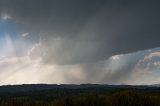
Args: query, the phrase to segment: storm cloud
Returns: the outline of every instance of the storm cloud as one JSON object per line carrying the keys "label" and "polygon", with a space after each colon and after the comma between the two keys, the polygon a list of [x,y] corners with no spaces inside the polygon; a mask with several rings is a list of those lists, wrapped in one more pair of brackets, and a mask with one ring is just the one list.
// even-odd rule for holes
{"label": "storm cloud", "polygon": [[[45,46],[52,51],[47,53],[50,57],[53,53],[54,49],[54,44],[47,42],[53,42],[55,37],[64,40],[60,47],[62,50],[58,50],[62,53],[57,53],[56,56],[60,59],[60,63],[64,64],[84,62],[94,62],[102,60],[109,57],[113,55],[126,53],[133,52],[140,50],[148,49],[158,47],[160,38],[158,35],[160,34],[159,28],[160,24],[159,17],[160,19],[159,6],[159,2],[145,1],[146,2],[138,1],[116,1],[98,0],[100,1],[92,0],[66,0],[68,1],[60,0],[46,0],[48,1],[40,0],[29,1],[23,0],[14,0],[16,1],[8,0],[1,0],[1,10],[1,15],[6,14],[6,16],[10,17],[23,28],[20,30],[25,33],[29,32],[32,36],[31,39],[35,39],[35,42],[38,42],[41,38]],[[67,56],[70,59],[66,59]],[[44,60],[46,61],[47,57]],[[61,56],[58,55],[61,54]],[[52,60],[47,60],[48,61]]]}
{"label": "storm cloud", "polygon": [[[136,80],[131,81],[131,77],[135,75],[133,70],[144,69],[145,65],[139,62],[141,60],[146,56],[149,50],[153,51],[160,46],[160,11],[160,2],[151,0],[143,1],[111,0],[46,0],[0,0],[0,56],[3,62],[0,63],[1,73],[4,73],[4,70],[10,70],[3,68],[3,63],[7,57],[10,68],[14,66],[21,67],[22,63],[14,63],[10,64],[10,59],[23,60],[26,65],[24,71],[18,71],[17,73],[26,74],[26,70],[39,70],[32,74],[33,75],[40,72],[43,74],[37,74],[38,80],[32,82],[38,83],[42,82],[57,83],[106,83],[114,84],[127,83],[132,83],[136,84]],[[34,63],[39,65],[35,69],[31,61],[37,61]],[[55,79],[44,75],[44,73],[49,75],[55,75]],[[79,78],[76,74],[80,73],[82,78]],[[149,67],[154,70],[154,65]],[[140,68],[137,64],[143,65]],[[10,77],[11,74],[4,74]],[[59,77],[62,79],[55,81]],[[77,73],[73,71],[78,69]],[[54,70],[58,70],[55,74]],[[18,74],[14,74],[15,78]],[[25,79],[24,82],[29,80]],[[158,62],[153,64],[159,64]],[[25,60],[26,58],[30,60]],[[20,70],[20,68],[15,70]],[[46,68],[46,73],[44,71]],[[53,70],[53,74],[51,70]]]}

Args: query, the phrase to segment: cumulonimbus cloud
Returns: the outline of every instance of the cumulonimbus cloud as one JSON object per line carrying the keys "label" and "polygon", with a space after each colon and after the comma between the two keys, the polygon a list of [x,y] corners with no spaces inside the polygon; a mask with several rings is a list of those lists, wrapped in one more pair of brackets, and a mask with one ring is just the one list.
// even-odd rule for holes
{"label": "cumulonimbus cloud", "polygon": [[[148,56],[151,52],[155,55],[157,55],[159,48],[155,50],[151,49],[160,46],[160,37],[158,36],[160,33],[160,12],[159,1],[151,1],[151,0],[143,2],[129,1],[130,2],[116,0],[118,1],[96,0],[66,0],[68,1],[54,0],[47,1],[41,0],[28,1],[24,0],[0,0],[0,15],[8,14],[0,20],[0,45],[5,45],[6,43],[4,39],[8,35],[9,46],[1,49],[0,56],[8,58],[8,60],[1,59],[0,66],[1,70],[0,79],[1,83],[28,83],[33,82],[37,83],[41,82],[48,83],[99,83],[120,84],[122,83],[133,84],[137,84],[137,82],[142,84],[146,83],[149,76],[156,76],[154,77],[150,77],[149,83],[153,83],[155,78],[159,81],[155,73],[158,73],[155,70],[159,68],[159,60],[153,63],[148,60],[144,60],[144,56]],[[31,75],[31,79],[21,77],[26,75]],[[149,68],[152,69],[154,74],[149,74]],[[146,70],[147,65],[145,64],[153,64],[148,68]],[[151,56],[151,60],[155,60],[154,56]],[[16,66],[17,68],[12,73],[12,71]],[[142,51],[148,49],[152,51]],[[6,18],[10,15],[11,19]],[[24,59],[26,56],[29,60]],[[140,79],[136,78],[137,74]],[[17,78],[23,79],[24,80],[15,79]],[[3,67],[7,65],[9,67]]]}
{"label": "cumulonimbus cloud", "polygon": [[[44,61],[50,63],[48,62],[52,61],[45,58],[50,58],[53,53],[53,57],[56,55],[57,64],[67,64],[93,62],[97,62],[108,58],[113,55],[115,55],[133,52],[140,50],[151,49],[151,48],[160,47],[159,43],[160,37],[158,36],[160,33],[159,29],[160,25],[160,20],[159,22],[160,15],[159,11],[160,9],[158,1],[151,1],[151,0],[143,2],[124,2],[118,1],[113,2],[101,0],[97,1],[93,0],[92,1],[88,0],[70,0],[61,2],[56,0],[48,1],[39,0],[29,1],[23,1],[18,0],[12,1],[7,1],[1,0],[0,7],[2,10],[0,13],[5,13],[12,17],[20,25],[25,29],[21,31],[30,32],[29,40],[33,42],[37,42],[40,38],[43,40],[42,45],[46,46],[47,52],[49,57],[44,56]],[[55,48],[54,43],[52,44],[50,43],[55,42],[54,38],[59,38],[65,41],[58,41],[63,44],[58,45],[62,47]]]}

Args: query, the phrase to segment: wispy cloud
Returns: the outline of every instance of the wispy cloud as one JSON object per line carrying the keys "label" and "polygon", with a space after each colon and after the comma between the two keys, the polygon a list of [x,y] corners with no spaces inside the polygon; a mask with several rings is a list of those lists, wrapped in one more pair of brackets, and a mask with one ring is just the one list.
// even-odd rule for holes
{"label": "wispy cloud", "polygon": [[1,13],[1,19],[5,21],[6,20],[12,19],[12,18],[9,14],[5,13]]}
{"label": "wispy cloud", "polygon": [[22,33],[21,36],[24,37],[28,36],[29,34],[29,32],[25,32],[27,33]]}

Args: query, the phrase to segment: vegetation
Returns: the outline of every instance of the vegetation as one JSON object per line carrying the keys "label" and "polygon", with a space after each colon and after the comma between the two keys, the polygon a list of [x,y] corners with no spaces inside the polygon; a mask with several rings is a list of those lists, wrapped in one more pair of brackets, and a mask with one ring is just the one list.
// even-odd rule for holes
{"label": "vegetation", "polygon": [[[24,88],[20,86],[17,87],[13,86],[11,90],[10,87],[0,87],[0,106],[160,106],[160,89],[157,87],[148,87],[142,86],[144,87],[124,86],[101,86],[97,85],[95,86],[89,85],[72,87],[70,86],[56,86],[55,88],[55,85],[50,87],[48,86],[39,87],[36,87],[40,85],[32,86],[34,85],[28,86],[25,85]],[[17,91],[13,91],[13,89],[15,90]]]}

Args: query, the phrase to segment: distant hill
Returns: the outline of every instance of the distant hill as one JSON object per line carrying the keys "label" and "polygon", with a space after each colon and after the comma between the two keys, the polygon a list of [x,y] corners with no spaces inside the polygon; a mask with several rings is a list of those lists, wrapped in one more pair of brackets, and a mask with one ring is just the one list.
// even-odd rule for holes
{"label": "distant hill", "polygon": [[22,85],[10,85],[0,86],[0,93],[5,93],[3,92],[8,93],[6,92],[10,93],[27,92],[34,91],[55,90],[62,90],[66,89],[65,90],[69,89],[76,90],[93,91],[106,91],[110,90],[109,91],[117,89],[135,89],[139,90],[148,89],[159,89],[160,85],[153,85],[149,86],[145,85],[141,86],[135,85],[136,86],[132,85],[115,85],[99,84],[79,84],[81,85],[67,84],[58,85],[56,84],[24,84]]}

